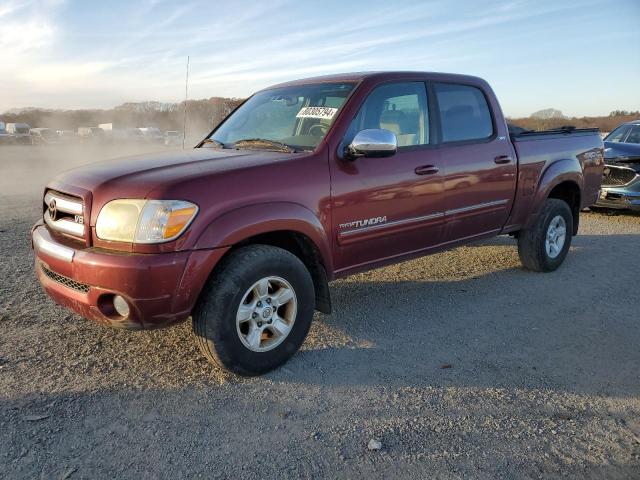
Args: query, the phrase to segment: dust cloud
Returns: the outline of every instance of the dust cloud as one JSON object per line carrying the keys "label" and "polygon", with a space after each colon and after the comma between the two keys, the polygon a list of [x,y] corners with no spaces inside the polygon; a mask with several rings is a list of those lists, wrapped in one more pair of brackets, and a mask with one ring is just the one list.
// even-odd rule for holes
{"label": "dust cloud", "polygon": [[109,145],[91,145],[80,144],[76,145],[8,146],[0,146],[0,197],[29,197],[28,201],[37,201],[42,194],[46,184],[58,174],[68,170],[92,163],[134,155],[147,153],[164,152],[181,147],[166,147],[164,145],[152,144],[119,146]]}

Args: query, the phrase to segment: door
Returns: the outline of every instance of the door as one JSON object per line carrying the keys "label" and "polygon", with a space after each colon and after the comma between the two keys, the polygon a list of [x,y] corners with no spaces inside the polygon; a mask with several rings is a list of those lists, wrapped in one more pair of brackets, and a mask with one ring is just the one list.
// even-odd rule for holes
{"label": "door", "polygon": [[449,83],[433,83],[433,90],[438,107],[441,141],[441,161],[446,173],[444,177],[444,198],[446,226],[444,235],[446,243],[496,232],[502,229],[509,216],[515,195],[517,167],[516,157],[504,125],[498,126],[495,121],[487,97],[478,86]]}
{"label": "door", "polygon": [[356,133],[365,129],[387,129],[396,134],[399,149],[394,156],[383,158],[358,158],[351,162],[336,157],[331,160],[332,215],[335,269],[338,273],[367,266],[384,259],[388,259],[407,253],[428,248],[441,242],[444,213],[442,206],[443,183],[438,150],[432,147],[430,140],[430,125],[425,82],[405,82],[383,84],[372,90],[353,119],[345,137],[345,144],[349,143]]}

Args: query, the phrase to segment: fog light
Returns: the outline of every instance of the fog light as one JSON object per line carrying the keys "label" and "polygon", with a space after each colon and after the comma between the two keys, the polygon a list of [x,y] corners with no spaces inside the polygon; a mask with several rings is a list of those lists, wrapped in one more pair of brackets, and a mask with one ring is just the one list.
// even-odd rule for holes
{"label": "fog light", "polygon": [[113,300],[113,304],[114,308],[119,315],[123,317],[129,317],[130,309],[125,299],[121,295],[116,295]]}

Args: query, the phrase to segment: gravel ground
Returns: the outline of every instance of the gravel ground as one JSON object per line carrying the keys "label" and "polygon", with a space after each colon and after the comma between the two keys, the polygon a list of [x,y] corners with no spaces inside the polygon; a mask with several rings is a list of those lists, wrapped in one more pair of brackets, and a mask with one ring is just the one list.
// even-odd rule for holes
{"label": "gravel ground", "polygon": [[[584,213],[581,230],[562,269],[549,275],[522,271],[512,239],[500,238],[333,282],[334,315],[319,315],[303,348],[286,366],[261,378],[243,379],[232,377],[206,363],[191,340],[189,324],[155,332],[125,332],[97,326],[53,304],[40,289],[34,277],[28,231],[38,216],[42,183],[60,168],[114,155],[114,149],[0,149],[0,246],[5,256],[0,268],[0,476],[7,478],[469,478],[640,478],[640,341],[637,274],[640,269],[640,216]],[[372,438],[381,442],[380,451],[366,448]]]}

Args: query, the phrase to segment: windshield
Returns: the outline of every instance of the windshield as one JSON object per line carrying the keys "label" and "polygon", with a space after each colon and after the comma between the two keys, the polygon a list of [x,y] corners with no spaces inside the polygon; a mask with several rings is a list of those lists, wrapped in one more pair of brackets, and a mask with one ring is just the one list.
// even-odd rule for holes
{"label": "windshield", "polygon": [[[297,150],[313,150],[325,136],[354,86],[352,83],[320,83],[265,90],[254,95],[233,113],[209,138],[213,143],[229,148],[241,140],[263,140],[255,145],[268,149],[268,142],[283,144]],[[250,142],[242,142],[242,148],[248,146]]]}
{"label": "windshield", "polygon": [[623,141],[630,128],[630,125],[622,125],[613,130],[611,133],[604,138],[604,141],[615,143],[618,143]]}

